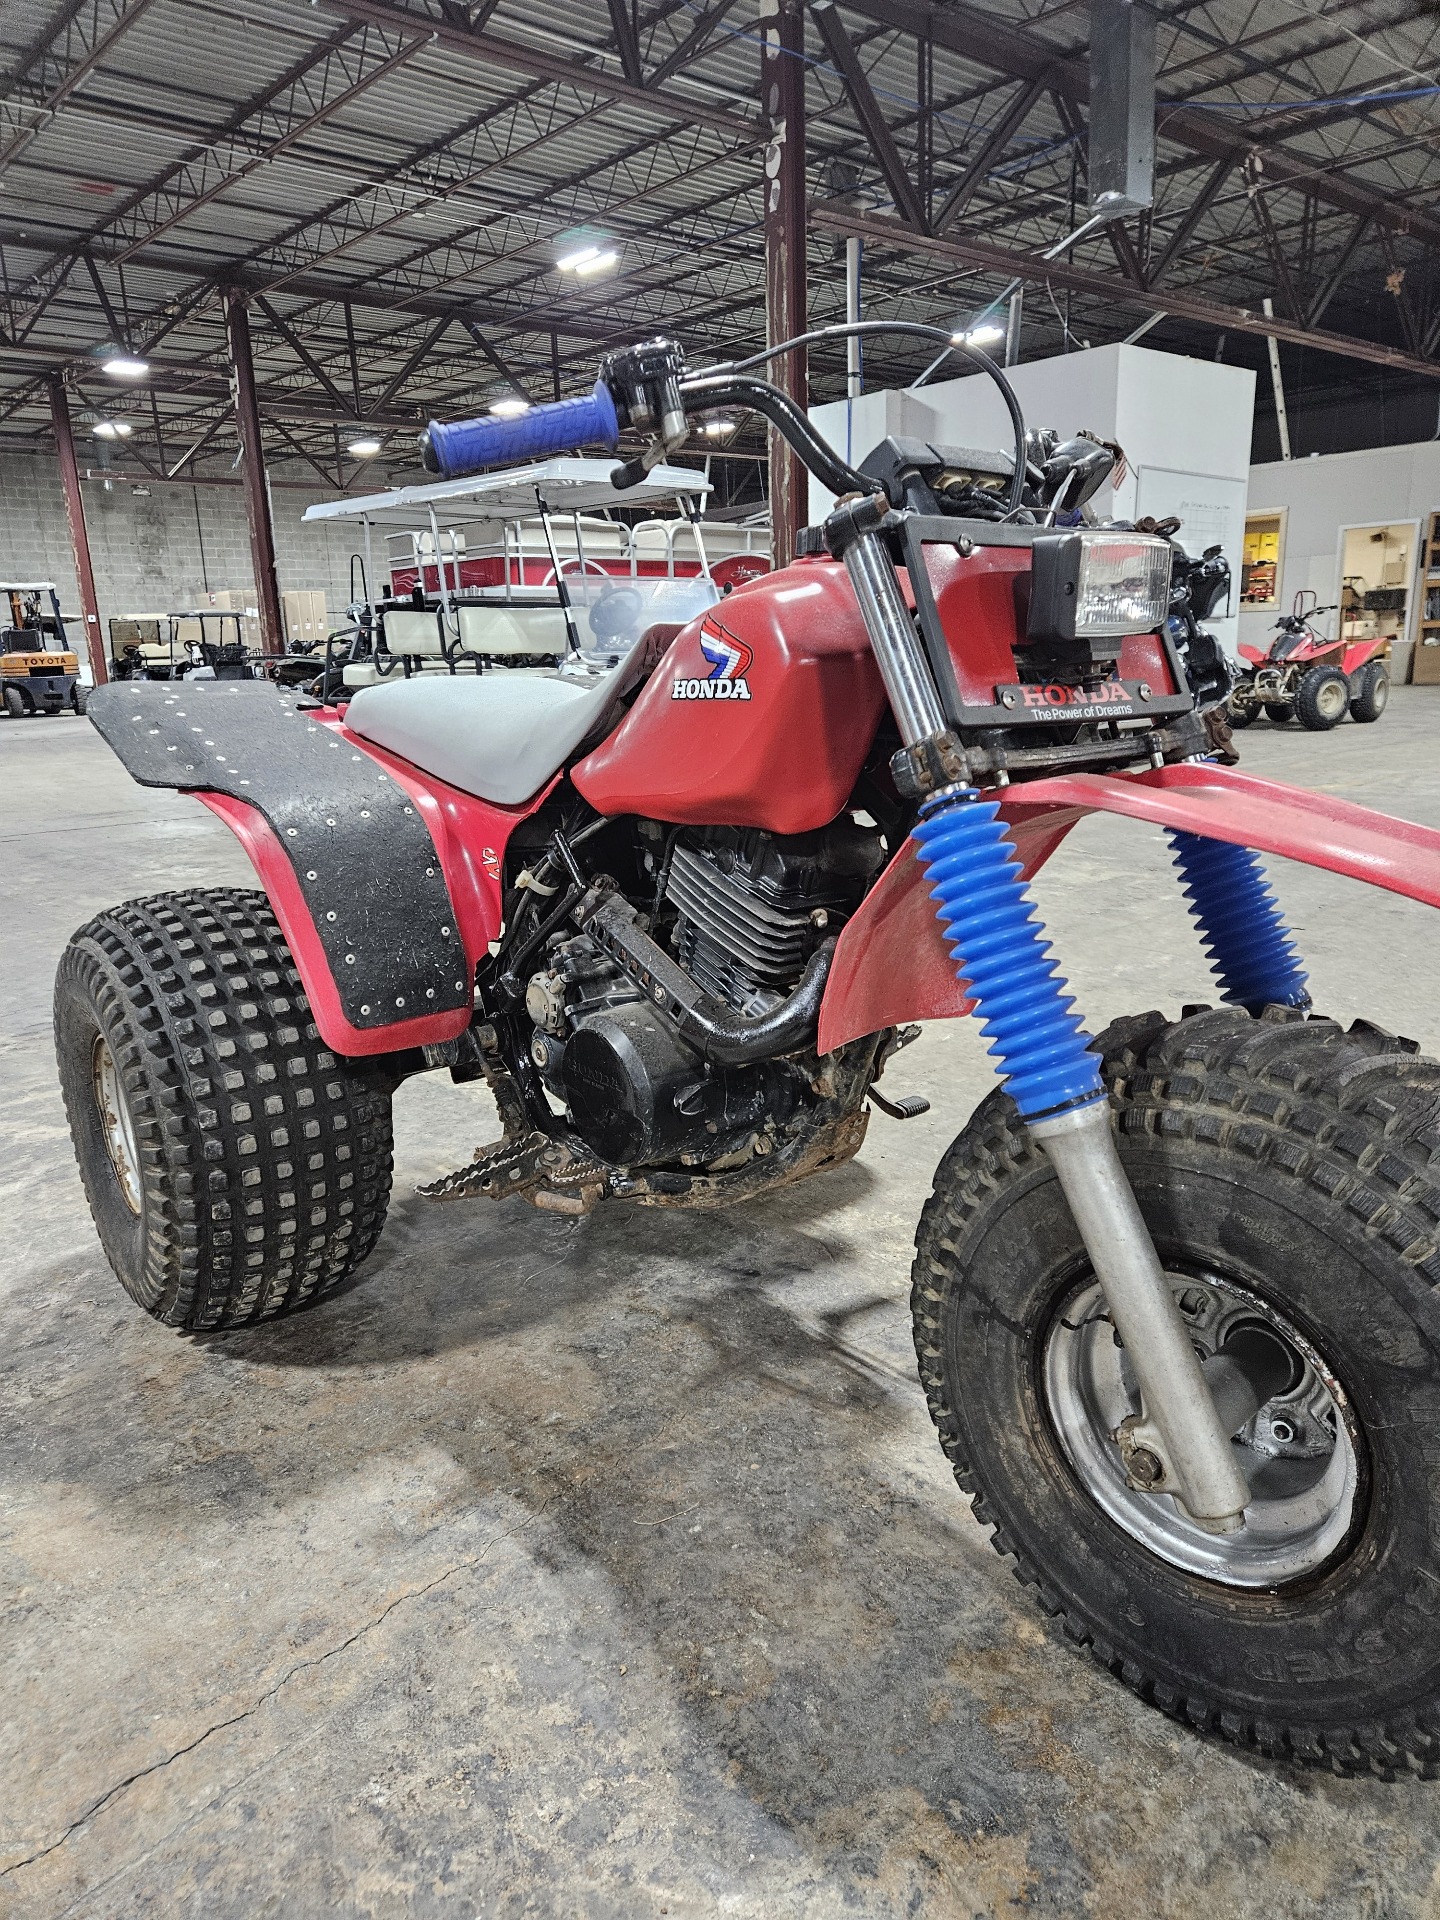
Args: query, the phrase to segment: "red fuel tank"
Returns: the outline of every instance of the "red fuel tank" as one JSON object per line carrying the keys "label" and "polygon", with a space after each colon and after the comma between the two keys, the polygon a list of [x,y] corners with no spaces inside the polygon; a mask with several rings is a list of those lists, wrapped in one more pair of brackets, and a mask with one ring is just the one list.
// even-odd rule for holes
{"label": "red fuel tank", "polygon": [[678,824],[751,826],[787,835],[816,829],[833,819],[849,798],[874,738],[884,704],[883,687],[845,568],[829,559],[807,559],[737,589],[677,635],[625,720],[606,742],[571,769],[575,788],[602,815],[636,814]]}

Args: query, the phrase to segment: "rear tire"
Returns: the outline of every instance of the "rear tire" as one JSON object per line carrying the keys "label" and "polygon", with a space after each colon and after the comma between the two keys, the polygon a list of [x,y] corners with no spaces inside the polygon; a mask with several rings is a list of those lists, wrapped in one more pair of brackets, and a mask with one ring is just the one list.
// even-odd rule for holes
{"label": "rear tire", "polygon": [[250,1325],[307,1304],[342,1283],[370,1252],[384,1223],[391,1182],[390,1086],[381,1067],[334,1056],[321,1042],[285,941],[263,893],[221,890],[154,896],[111,909],[78,930],[62,958],[55,983],[55,1030],[62,1091],[87,1199],[107,1258],[131,1297],[162,1323],[191,1331]]}
{"label": "rear tire", "polygon": [[[1278,1397],[1235,1437],[1255,1497],[1242,1535],[1204,1536],[1169,1499],[1106,1481],[1074,1441],[1076,1399],[1055,1361],[1088,1340],[1113,1372],[1125,1368],[1059,1186],[1004,1094],[990,1096],[943,1159],[918,1234],[912,1301],[920,1374],[943,1447],[995,1546],[1067,1633],[1142,1698],[1192,1725],[1266,1753],[1351,1773],[1440,1775],[1440,1613],[1432,1599],[1440,1546],[1440,1483],[1427,1464],[1440,1457],[1440,1246],[1440,1067],[1362,1021],[1350,1030],[1274,1008],[1262,1020],[1226,1007],[1169,1024],[1157,1013],[1118,1022],[1100,1039],[1121,1157],[1187,1317],[1189,1289],[1230,1289],[1249,1313],[1281,1320],[1320,1364],[1301,1387],[1298,1418]],[[1309,1551],[1274,1576],[1253,1560],[1266,1497],[1312,1504],[1321,1515]],[[1099,1404],[1101,1450],[1112,1453],[1108,1404]]]}
{"label": "rear tire", "polygon": [[1247,703],[1242,705],[1232,697],[1226,708],[1226,716],[1231,729],[1242,729],[1249,726],[1256,717],[1256,708]]}
{"label": "rear tire", "polygon": [[88,698],[88,688],[77,684],[72,687],[70,694],[70,703],[72,710],[77,716],[85,715]]}
{"label": "rear tire", "polygon": [[1358,723],[1372,723],[1380,718],[1388,703],[1390,685],[1389,674],[1383,661],[1372,660],[1361,667],[1351,680],[1350,714]]}
{"label": "rear tire", "polygon": [[3,693],[3,704],[5,712],[12,719],[24,718],[29,709],[23,695],[15,687],[6,687]]}
{"label": "rear tire", "polygon": [[1350,687],[1346,676],[1338,667],[1321,665],[1310,669],[1300,681],[1295,698],[1295,712],[1301,723],[1309,731],[1330,731],[1343,720],[1349,707]]}

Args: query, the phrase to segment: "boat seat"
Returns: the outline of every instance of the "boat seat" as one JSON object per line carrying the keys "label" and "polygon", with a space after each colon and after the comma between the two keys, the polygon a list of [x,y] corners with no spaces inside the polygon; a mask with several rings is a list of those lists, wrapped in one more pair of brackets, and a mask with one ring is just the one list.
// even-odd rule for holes
{"label": "boat seat", "polygon": [[348,729],[458,788],[498,805],[517,806],[528,800],[561,768],[573,750],[606,720],[630,679],[623,666],[595,677],[566,677],[540,669],[499,670],[473,676],[428,675],[361,688],[350,701],[345,716]]}

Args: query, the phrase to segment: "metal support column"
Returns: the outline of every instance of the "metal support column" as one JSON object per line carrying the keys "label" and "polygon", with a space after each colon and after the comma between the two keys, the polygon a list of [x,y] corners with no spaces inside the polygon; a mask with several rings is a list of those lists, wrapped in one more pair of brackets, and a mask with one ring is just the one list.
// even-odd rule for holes
{"label": "metal support column", "polygon": [[235,415],[241,446],[242,466],[252,558],[260,620],[262,651],[269,656],[283,652],[283,628],[275,558],[273,530],[265,472],[248,320],[244,292],[231,286],[224,291]]}
{"label": "metal support column", "polygon": [[[804,19],[802,0],[761,0],[760,21],[762,29],[761,98],[771,137],[765,156],[765,249],[767,342],[773,344],[804,332],[807,323],[806,260],[807,206],[805,166]],[[802,462],[772,427],[769,436],[769,469],[774,565],[787,565],[794,555],[796,534],[808,519],[808,476]],[[801,349],[771,364],[770,377],[803,409],[808,407],[807,355]]]}
{"label": "metal support column", "polygon": [[[861,286],[863,241],[854,235],[845,240],[846,294],[846,320],[848,324],[855,324],[861,321]],[[846,340],[847,398],[853,400],[861,396],[863,389],[863,369],[861,341],[857,334]],[[846,457],[850,458],[848,447]]]}
{"label": "metal support column", "polygon": [[85,631],[86,646],[94,684],[103,686],[108,680],[107,659],[98,608],[79,473],[74,446],[72,426],[63,377],[57,373],[48,379],[51,413]]}

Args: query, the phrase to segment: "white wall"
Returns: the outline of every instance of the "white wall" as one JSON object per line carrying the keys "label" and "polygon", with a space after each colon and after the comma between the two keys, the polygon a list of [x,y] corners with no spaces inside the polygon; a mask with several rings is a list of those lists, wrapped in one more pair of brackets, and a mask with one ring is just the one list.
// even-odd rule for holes
{"label": "white wall", "polygon": [[[937,417],[929,402],[929,389],[915,395],[903,390],[876,389],[855,398],[813,406],[808,414],[820,433],[847,462],[856,465],[886,437],[930,439],[937,437]],[[824,521],[836,498],[811,475],[809,479],[808,514],[812,524]]]}
{"label": "white wall", "polygon": [[[1064,438],[1085,430],[1118,443],[1127,455],[1128,472],[1119,486],[1102,488],[1092,504],[1100,517],[1180,514],[1183,524],[1177,538],[1194,554],[1218,542],[1230,561],[1237,585],[1231,606],[1237,606],[1256,378],[1252,371],[1134,346],[1116,344],[1020,365],[1007,371],[1029,426],[1054,427]],[[1003,400],[989,376],[977,374],[929,385],[915,394],[869,394],[854,403],[837,402],[811,410],[820,431],[843,449],[847,424],[856,463],[886,434],[906,434],[950,444],[1011,450],[1015,437]],[[1208,622],[1227,649],[1235,648],[1237,622],[1233,616]],[[811,518],[823,517],[831,498],[811,482]]]}
{"label": "white wall", "polygon": [[[1285,510],[1285,521],[1280,571],[1279,610],[1243,609],[1240,618],[1240,639],[1259,644],[1270,634],[1278,611],[1288,610],[1298,589],[1312,589],[1323,606],[1338,601],[1342,527],[1420,521],[1421,540],[1429,512],[1440,508],[1440,440],[1257,465],[1251,469],[1249,512]],[[1409,637],[1413,639],[1415,596],[1412,578]],[[1333,616],[1320,622],[1325,631],[1333,631]]]}

